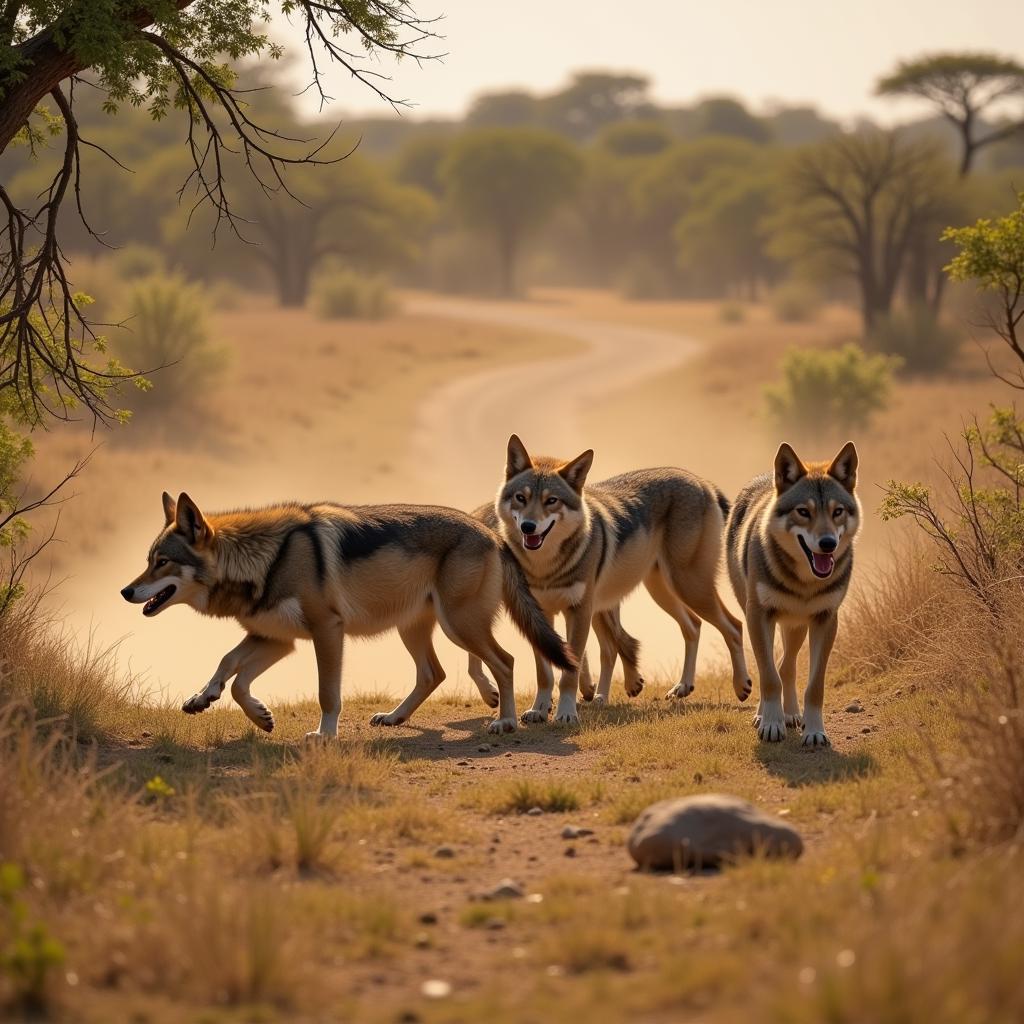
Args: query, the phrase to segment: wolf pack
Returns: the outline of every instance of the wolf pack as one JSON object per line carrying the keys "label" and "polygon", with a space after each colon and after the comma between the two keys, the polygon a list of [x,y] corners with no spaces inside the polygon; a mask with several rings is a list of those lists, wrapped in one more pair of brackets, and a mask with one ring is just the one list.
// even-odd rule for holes
{"label": "wolf pack", "polygon": [[[861,512],[856,492],[858,455],[851,441],[830,461],[806,463],[784,442],[775,456],[773,471],[753,479],[732,502],[713,484],[679,468],[640,469],[588,484],[594,453],[590,449],[568,461],[531,454],[515,434],[508,441],[505,471],[495,499],[470,514],[444,506],[398,505],[287,504],[209,514],[186,494],[162,496],[164,524],[149,551],[145,570],[120,593],[150,618],[179,603],[208,616],[235,618],[246,634],[223,658],[206,686],[183,703],[183,712],[195,715],[216,702],[230,682],[232,696],[256,727],[272,731],[274,714],[251,691],[255,680],[307,638],[315,648],[321,718],[313,739],[337,737],[345,636],[372,636],[396,628],[416,667],[413,690],[393,711],[372,716],[375,726],[404,724],[446,677],[432,642],[436,625],[469,656],[468,672],[486,705],[497,710],[487,729],[497,734],[515,731],[520,724],[579,722],[579,700],[607,703],[616,663],[621,662],[626,693],[633,698],[643,690],[638,641],[623,626],[620,603],[640,585],[679,626],[683,641],[682,671],[668,696],[684,700],[695,691],[699,637],[704,621],[720,632],[730,655],[733,691],[741,703],[752,694],[740,621],[720,599],[719,580],[723,563],[740,607],[759,676],[759,701],[754,721],[760,740],[774,744],[801,728],[803,746],[828,747],[823,717],[825,674],[837,631],[839,609],[848,591]],[[502,608],[534,648],[537,687],[533,704],[519,716],[516,706],[512,658],[495,639],[494,626]],[[798,653],[809,636],[809,673],[802,704],[797,691]],[[585,653],[592,628],[601,654],[596,684]],[[783,641],[781,661],[774,655],[777,628]],[[565,640],[554,629],[557,614],[564,618]]]}

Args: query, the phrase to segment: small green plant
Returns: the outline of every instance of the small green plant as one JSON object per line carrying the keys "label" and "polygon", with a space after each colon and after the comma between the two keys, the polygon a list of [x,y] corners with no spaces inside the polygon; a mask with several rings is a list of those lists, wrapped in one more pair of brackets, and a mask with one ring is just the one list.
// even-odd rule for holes
{"label": "small green plant", "polygon": [[366,276],[350,271],[342,270],[322,275],[316,281],[312,290],[312,302],[317,315],[324,319],[382,319],[397,312],[397,303],[386,279],[380,276]]}
{"label": "small green plant", "polygon": [[128,292],[125,302],[131,316],[117,344],[132,364],[152,372],[153,390],[146,398],[136,403],[136,414],[145,414],[195,404],[214,384],[226,366],[226,352],[211,343],[208,332],[205,296],[201,288],[176,276],[142,278]]}
{"label": "small green plant", "polygon": [[495,810],[499,813],[526,813],[536,807],[546,812],[557,813],[577,810],[580,806],[579,796],[574,790],[557,781],[524,779],[515,781],[496,799]]}
{"label": "small green plant", "polygon": [[0,862],[0,973],[11,986],[14,1004],[27,1014],[40,1014],[45,1010],[48,977],[52,971],[63,964],[65,957],[64,947],[49,934],[44,924],[31,920],[28,908],[21,895],[26,883],[23,871],[18,864]]}
{"label": "small green plant", "polygon": [[867,354],[857,345],[850,343],[838,350],[790,349],[782,360],[782,381],[765,389],[765,397],[770,417],[778,430],[810,438],[848,434],[865,428],[874,413],[885,407],[894,370],[899,367],[899,360],[893,357]]}
{"label": "small green plant", "polygon": [[958,352],[962,336],[950,325],[940,321],[927,306],[916,305],[878,320],[867,338],[869,347],[877,352],[898,357],[902,360],[902,369],[909,373],[930,373],[944,369]]}
{"label": "small green plant", "polygon": [[735,301],[729,301],[722,304],[719,310],[719,319],[724,323],[732,324],[737,323],[742,323],[746,318],[746,310],[743,304]]}
{"label": "small green plant", "polygon": [[809,322],[816,318],[821,309],[821,296],[815,287],[807,282],[795,279],[784,282],[774,289],[769,299],[776,319],[785,323]]}
{"label": "small green plant", "polygon": [[152,801],[157,803],[161,803],[165,802],[175,795],[175,789],[166,782],[161,776],[157,775],[146,782],[145,787],[145,791],[148,798]]}

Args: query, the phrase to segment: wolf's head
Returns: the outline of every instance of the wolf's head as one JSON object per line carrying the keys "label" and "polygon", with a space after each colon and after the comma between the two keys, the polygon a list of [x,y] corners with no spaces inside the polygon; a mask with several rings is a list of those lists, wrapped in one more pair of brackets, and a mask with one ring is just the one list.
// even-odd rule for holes
{"label": "wolf's head", "polygon": [[165,491],[162,497],[165,525],[151,547],[146,570],[121,591],[122,596],[131,603],[143,603],[143,614],[151,617],[174,604],[185,603],[199,609],[204,608],[208,589],[205,581],[211,578],[214,561],[212,551],[214,531],[198,507],[185,492],[176,501]]}
{"label": "wolf's head", "polygon": [[588,450],[569,462],[543,457],[532,459],[519,437],[513,434],[508,443],[505,482],[498,495],[496,507],[505,537],[513,546],[520,545],[527,552],[537,552],[547,543],[553,551],[585,522],[586,516],[583,503],[582,491],[593,460],[594,451]]}
{"label": "wolf's head", "polygon": [[831,462],[803,463],[789,444],[783,443],[777,452],[774,468],[776,499],[771,509],[770,532],[777,542],[796,559],[798,565],[806,564],[811,577],[824,580],[830,577],[837,561],[852,542],[860,523],[860,506],[855,494],[858,460],[856,448],[852,442],[847,442]]}

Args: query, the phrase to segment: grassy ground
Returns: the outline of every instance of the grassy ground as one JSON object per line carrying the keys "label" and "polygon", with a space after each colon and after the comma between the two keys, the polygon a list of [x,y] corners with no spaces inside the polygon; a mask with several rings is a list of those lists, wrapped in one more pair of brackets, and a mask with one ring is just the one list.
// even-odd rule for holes
{"label": "grassy ground", "polygon": [[[37,656],[7,663],[0,699],[0,859],[20,866],[24,879],[9,889],[0,924],[22,937],[36,924],[60,947],[32,985],[9,966],[0,972],[0,993],[34,1000],[56,1019],[79,1021],[551,1021],[577,1013],[593,1020],[978,1021],[1019,1020],[1024,929],[1020,915],[999,913],[1024,898],[1021,849],[976,847],[962,841],[956,799],[932,761],[959,743],[948,699],[919,685],[850,674],[829,693],[827,725],[836,745],[827,752],[804,752],[795,736],[773,747],[757,744],[748,709],[734,705],[726,679],[704,678],[688,703],[660,701],[658,685],[604,709],[588,707],[579,728],[534,727],[499,739],[487,735],[484,708],[468,696],[429,701],[410,725],[383,734],[366,723],[386,700],[347,703],[339,743],[306,749],[299,738],[317,717],[311,703],[274,707],[279,728],[268,738],[226,703],[194,719],[110,690],[105,665],[58,660],[62,647],[28,627]],[[746,862],[715,876],[659,876],[636,873],[623,845],[630,823],[646,804],[663,796],[715,791],[735,793],[787,818],[805,836],[806,852],[798,863]],[[480,900],[507,877],[522,886],[523,899]],[[587,826],[593,835],[565,841],[564,825]]]}

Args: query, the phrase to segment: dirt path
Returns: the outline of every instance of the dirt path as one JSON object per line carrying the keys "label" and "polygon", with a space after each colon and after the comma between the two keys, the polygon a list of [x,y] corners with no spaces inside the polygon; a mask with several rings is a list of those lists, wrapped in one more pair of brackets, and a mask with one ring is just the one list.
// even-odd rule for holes
{"label": "dirt path", "polygon": [[[579,354],[523,365],[506,366],[460,377],[434,392],[421,407],[414,436],[412,473],[446,480],[446,488],[460,505],[468,507],[480,502],[494,486],[510,432],[519,432],[528,447],[569,457],[588,447],[598,447],[605,438],[583,434],[582,415],[589,407],[600,406],[619,390],[679,367],[701,349],[698,340],[667,331],[585,319],[562,311],[557,304],[488,302],[420,297],[410,303],[410,310],[421,314],[562,335],[584,344]],[[610,407],[606,434],[622,432]],[[614,472],[606,463],[597,472]]]}

